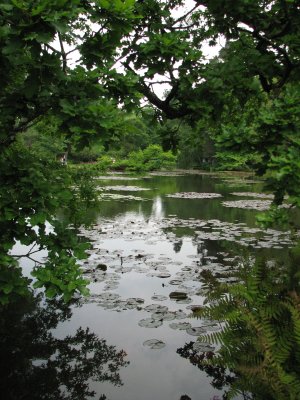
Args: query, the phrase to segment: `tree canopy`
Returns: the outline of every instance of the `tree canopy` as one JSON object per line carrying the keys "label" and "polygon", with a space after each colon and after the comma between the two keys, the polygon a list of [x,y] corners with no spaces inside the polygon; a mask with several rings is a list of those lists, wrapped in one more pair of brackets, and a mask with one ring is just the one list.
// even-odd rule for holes
{"label": "tree canopy", "polygon": [[[37,281],[36,286],[45,286],[48,297],[63,293],[67,301],[77,290],[84,292],[85,283],[82,279],[76,260],[84,255],[85,246],[65,222],[57,217],[57,209],[75,209],[72,228],[79,223],[79,211],[83,205],[79,190],[74,188],[74,177],[53,158],[34,152],[19,139],[34,126],[38,135],[43,135],[49,122],[55,120],[54,136],[60,139],[60,146],[66,152],[70,145],[80,148],[89,145],[97,136],[107,141],[121,133],[130,119],[125,112],[137,110],[145,105],[145,101],[154,106],[157,119],[184,119],[185,123],[196,126],[200,136],[210,136],[218,147],[229,152],[251,153],[255,156],[249,161],[251,168],[267,176],[270,189],[275,192],[275,203],[280,204],[285,194],[290,195],[293,203],[298,206],[300,197],[299,126],[300,7],[298,0],[238,0],[234,1],[214,0],[187,2],[183,0],[112,0],[73,0],[3,0],[0,4],[0,86],[0,161],[1,167],[0,184],[1,276],[0,281],[1,303],[7,302],[11,293],[24,294],[28,284],[17,265],[18,257],[13,257],[10,252],[16,241],[33,246],[27,257],[42,248],[48,250],[48,261],[33,270]],[[224,43],[217,56],[210,58],[206,55],[204,46],[215,47],[220,42]],[[164,83],[168,89],[161,97],[154,88]],[[197,142],[198,138],[190,135],[192,141]]]}

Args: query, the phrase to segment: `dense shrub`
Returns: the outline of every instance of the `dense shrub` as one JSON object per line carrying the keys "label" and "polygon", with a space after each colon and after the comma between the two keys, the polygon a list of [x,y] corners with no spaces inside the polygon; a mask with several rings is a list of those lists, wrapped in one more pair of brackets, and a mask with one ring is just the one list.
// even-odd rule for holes
{"label": "dense shrub", "polygon": [[157,145],[149,145],[146,149],[142,150],[135,151],[130,153],[127,159],[116,164],[118,165],[121,164],[127,170],[139,172],[142,171],[149,171],[163,169],[173,169],[176,165],[176,157],[170,151],[164,152],[161,146]]}

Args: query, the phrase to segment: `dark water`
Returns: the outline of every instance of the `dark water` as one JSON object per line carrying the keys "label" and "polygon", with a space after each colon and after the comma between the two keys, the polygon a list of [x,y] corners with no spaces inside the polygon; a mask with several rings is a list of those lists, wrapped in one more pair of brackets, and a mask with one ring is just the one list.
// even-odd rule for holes
{"label": "dark water", "polygon": [[[126,180],[125,176],[103,177],[97,181],[103,195],[100,211],[90,210],[86,218],[94,223],[90,229],[82,229],[80,234],[90,239],[94,246],[82,267],[90,281],[91,296],[70,307],[54,302],[46,307],[42,306],[39,299],[18,306],[2,319],[1,326],[3,337],[1,348],[1,391],[10,399],[99,399],[102,394],[111,400],[179,400],[184,393],[194,400],[219,399],[223,392],[211,385],[211,378],[180,356],[176,350],[188,343],[197,341],[197,327],[208,332],[217,328],[214,324],[192,318],[191,307],[203,304],[204,299],[200,274],[204,270],[209,270],[221,280],[228,280],[228,273],[233,272],[245,257],[265,256],[270,260],[284,260],[291,245],[288,233],[276,230],[263,231],[255,225],[255,216],[261,211],[234,207],[225,207],[223,201],[266,200],[254,196],[261,191],[262,184],[248,177],[239,176],[187,175],[180,176],[152,176]],[[178,192],[218,193],[223,197],[204,199],[167,197]],[[172,292],[185,293],[182,299],[169,298]],[[156,338],[157,348],[150,348],[147,341]],[[27,272],[32,266],[25,262],[24,268]],[[247,196],[231,194],[245,192]],[[237,206],[250,206],[247,202]],[[255,193],[251,198],[248,192]]]}

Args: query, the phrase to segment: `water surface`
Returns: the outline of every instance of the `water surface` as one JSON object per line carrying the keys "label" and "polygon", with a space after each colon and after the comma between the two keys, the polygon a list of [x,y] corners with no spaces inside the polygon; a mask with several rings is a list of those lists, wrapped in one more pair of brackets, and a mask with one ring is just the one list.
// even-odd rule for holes
{"label": "water surface", "polygon": [[[109,371],[109,359],[118,375],[113,378],[103,374],[88,382],[88,390],[94,390],[96,400],[102,395],[111,400],[179,400],[184,393],[193,400],[222,398],[222,391],[211,385],[211,378],[180,356],[176,350],[188,343],[197,341],[197,328],[208,332],[216,328],[214,324],[191,317],[193,306],[202,306],[204,299],[200,275],[203,270],[209,270],[221,280],[228,280],[228,274],[232,274],[244,257],[257,257],[263,255],[269,259],[281,260],[285,258],[291,245],[289,234],[278,230],[260,230],[255,223],[255,216],[261,211],[224,206],[223,201],[257,200],[256,194],[261,192],[262,184],[252,178],[241,176],[235,177],[204,174],[158,175],[136,178],[119,175],[97,178],[96,183],[102,195],[100,211],[91,210],[87,218],[94,220],[90,229],[82,228],[79,234],[90,239],[92,244],[88,259],[82,263],[82,267],[90,281],[91,296],[72,307],[53,326],[45,326],[45,333],[48,328],[55,339],[63,342],[66,337],[74,337],[80,328],[85,332],[87,328],[108,346],[116,346],[108,351],[105,369]],[[78,394],[72,395],[63,382],[56,378],[56,388],[70,397],[55,397],[75,399]],[[196,193],[220,194],[214,198],[194,198]],[[173,198],[174,193],[193,193],[190,198]],[[151,339],[157,339],[157,348],[148,347]],[[179,299],[173,298],[173,292],[180,292]],[[44,379],[51,379],[51,374],[45,373]],[[76,357],[68,361],[76,365]],[[50,352],[45,354],[45,364]],[[49,393],[45,398],[52,398]],[[248,193],[244,197],[241,192]],[[43,379],[38,381],[40,386]]]}

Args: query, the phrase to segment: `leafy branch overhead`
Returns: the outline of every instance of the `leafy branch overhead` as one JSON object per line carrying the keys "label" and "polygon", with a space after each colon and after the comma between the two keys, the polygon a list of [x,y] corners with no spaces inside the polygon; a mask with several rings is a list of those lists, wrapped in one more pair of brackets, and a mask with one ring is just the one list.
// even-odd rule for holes
{"label": "leafy branch overhead", "polygon": [[[75,292],[84,292],[84,283],[79,279],[78,253],[82,245],[76,235],[81,212],[93,198],[92,187],[87,185],[88,180],[58,162],[59,154],[70,155],[72,151],[87,148],[99,140],[106,152],[112,143],[125,148],[124,152],[139,151],[134,141],[141,141],[143,150],[154,143],[174,152],[181,146],[189,157],[192,151],[197,162],[205,142],[209,153],[216,150],[216,157],[224,166],[232,154],[239,153],[238,163],[267,176],[269,189],[275,193],[275,204],[280,204],[285,194],[289,195],[293,205],[299,206],[300,173],[298,156],[299,146],[299,44],[300,10],[298,0],[252,1],[226,1],[214,0],[186,2],[182,0],[117,0],[75,1],[59,0],[3,0],[0,4],[0,112],[0,221],[1,241],[0,250],[6,274],[0,284],[3,303],[8,302],[8,295],[14,289],[22,295],[28,284],[18,269],[18,259],[9,253],[17,241],[47,251],[52,263],[37,267],[34,274],[46,289],[49,296],[62,295],[67,299]],[[59,213],[68,210],[72,215],[72,225],[66,223]],[[160,95],[156,89],[163,81],[166,86],[165,94]],[[217,51],[215,57],[207,57],[207,47]],[[44,154],[36,141],[42,142],[49,149]],[[153,133],[152,123],[160,127]],[[62,266],[69,272],[62,276]],[[54,233],[48,233],[49,224]],[[184,159],[183,151],[178,157]]]}

